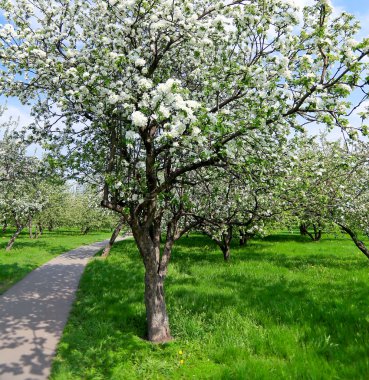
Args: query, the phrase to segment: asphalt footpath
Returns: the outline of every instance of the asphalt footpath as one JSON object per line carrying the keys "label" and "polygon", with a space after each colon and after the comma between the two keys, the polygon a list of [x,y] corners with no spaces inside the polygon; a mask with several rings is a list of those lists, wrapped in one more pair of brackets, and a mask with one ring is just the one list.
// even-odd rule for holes
{"label": "asphalt footpath", "polygon": [[60,255],[35,270],[0,296],[0,380],[36,380],[47,379],[50,374],[51,363],[58,343],[69,315],[75,296],[81,276],[89,259],[105,246],[108,241],[104,241],[81,247]]}

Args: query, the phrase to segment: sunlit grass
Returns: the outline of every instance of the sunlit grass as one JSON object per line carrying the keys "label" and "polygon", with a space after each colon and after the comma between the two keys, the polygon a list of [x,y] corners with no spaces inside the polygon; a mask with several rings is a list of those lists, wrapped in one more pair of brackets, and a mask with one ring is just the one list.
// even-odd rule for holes
{"label": "sunlit grass", "polygon": [[6,245],[11,235],[12,230],[5,234],[0,234],[0,294],[22,278],[28,273],[49,260],[58,255],[81,245],[103,240],[110,237],[110,232],[92,232],[86,235],[82,235],[78,230],[60,230],[52,232],[45,231],[41,238],[35,239],[29,239],[27,233],[23,232],[16,241],[11,251],[6,253],[5,249]]}
{"label": "sunlit grass", "polygon": [[143,302],[143,267],[133,241],[125,241],[116,245],[110,258],[103,262],[98,258],[89,264],[82,280],[76,303],[60,344],[53,368],[52,379],[280,379],[368,379],[369,368],[369,263],[348,238],[333,238],[314,243],[298,236],[279,234],[255,242],[244,248],[233,247],[231,263],[224,263],[220,251],[206,238],[199,236],[184,238],[176,245],[166,284],[167,301],[174,341],[164,345],[153,345],[142,339],[145,334],[145,312]]}

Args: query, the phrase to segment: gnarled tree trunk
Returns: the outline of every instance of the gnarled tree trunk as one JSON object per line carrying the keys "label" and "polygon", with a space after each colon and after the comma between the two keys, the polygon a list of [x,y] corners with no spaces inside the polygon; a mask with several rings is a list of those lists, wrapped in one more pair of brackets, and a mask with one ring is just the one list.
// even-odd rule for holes
{"label": "gnarled tree trunk", "polygon": [[355,244],[369,260],[369,250],[366,246],[363,241],[359,240],[359,239],[354,231],[352,230],[347,226],[340,223],[337,223],[338,226],[342,228],[342,230],[346,232],[351,238],[354,242]]}
{"label": "gnarled tree trunk", "polygon": [[245,232],[242,230],[240,230],[240,246],[244,246],[247,245],[248,241],[254,236],[252,234]]}
{"label": "gnarled tree trunk", "polygon": [[228,261],[230,257],[230,247],[227,245],[222,245],[221,248],[223,255],[224,261]]}
{"label": "gnarled tree trunk", "polygon": [[317,241],[319,241],[321,239],[322,233],[321,228],[319,227],[315,224],[313,224],[314,235],[314,239],[312,240]]}
{"label": "gnarled tree trunk", "polygon": [[146,268],[145,277],[145,297],[146,313],[148,329],[148,340],[159,343],[169,341],[172,339],[170,332],[169,321],[166,306],[164,288],[164,282],[165,276],[160,275],[152,268]]}
{"label": "gnarled tree trunk", "polygon": [[147,229],[141,228],[136,225],[132,229],[133,234],[137,244],[145,266],[145,292],[144,296],[145,300],[147,325],[148,329],[148,333],[147,337],[150,342],[160,343],[170,341],[172,338],[170,332],[169,320],[166,308],[164,288],[164,282],[166,275],[171,253],[171,249],[174,242],[168,234],[162,256],[160,253],[160,226],[156,225]]}
{"label": "gnarled tree trunk", "polygon": [[16,239],[19,235],[23,229],[25,227],[22,225],[17,225],[17,229],[15,233],[13,235],[9,241],[6,248],[6,251],[10,251]]}
{"label": "gnarled tree trunk", "polygon": [[225,261],[228,261],[230,257],[230,245],[232,240],[233,234],[233,230],[232,226],[228,226],[227,231],[223,233],[222,240],[222,244],[221,248],[223,253],[223,257]]}
{"label": "gnarled tree trunk", "polygon": [[202,229],[203,233],[210,237],[219,247],[221,250],[223,254],[224,261],[228,261],[230,258],[230,248],[233,235],[233,228],[232,226],[228,226],[225,232],[222,233],[222,235],[221,239],[214,237],[211,233],[207,232],[204,228]]}
{"label": "gnarled tree trunk", "polygon": [[5,233],[7,229],[7,221],[5,220],[3,224],[2,231],[2,233]]}
{"label": "gnarled tree trunk", "polygon": [[122,217],[113,232],[111,237],[102,254],[101,257],[105,258],[108,257],[108,256],[113,245],[121,230],[123,226],[125,221],[123,217]]}
{"label": "gnarled tree trunk", "polygon": [[31,239],[35,238],[34,237],[33,232],[32,219],[30,216],[28,220],[29,237]]}
{"label": "gnarled tree trunk", "polygon": [[300,226],[300,234],[304,236],[309,236],[311,240],[315,241],[319,241],[321,239],[322,233],[321,228],[319,227],[315,224],[311,225],[313,226],[314,233],[312,233],[308,231],[309,225],[305,223],[301,223]]}
{"label": "gnarled tree trunk", "polygon": [[81,232],[83,235],[87,235],[90,230],[90,227],[88,226],[86,227],[82,227]]}

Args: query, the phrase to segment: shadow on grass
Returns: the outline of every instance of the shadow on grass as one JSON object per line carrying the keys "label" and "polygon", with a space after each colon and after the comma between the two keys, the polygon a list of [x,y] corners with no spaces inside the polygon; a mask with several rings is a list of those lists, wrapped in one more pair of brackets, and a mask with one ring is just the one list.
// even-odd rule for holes
{"label": "shadow on grass", "polygon": [[[243,249],[236,248],[230,263],[224,263],[220,252],[212,241],[201,236],[180,239],[174,250],[172,261],[176,273],[168,277],[166,284],[168,305],[171,315],[179,317],[171,319],[173,331],[181,331],[180,338],[186,340],[198,339],[201,344],[217,316],[230,309],[242,316],[251,315],[255,323],[268,329],[273,326],[299,327],[298,346],[314,346],[316,355],[350,365],[369,354],[365,340],[369,337],[367,311],[369,307],[368,284],[362,281],[348,281],[348,277],[343,279],[321,275],[319,270],[349,269],[343,273],[366,268],[368,262],[335,255],[286,255],[266,252],[265,244],[269,245],[273,240],[255,242]],[[88,368],[93,368],[102,378],[111,378],[117,363],[138,362],[147,358],[157,347],[143,340],[146,329],[143,291],[143,266],[133,241],[123,241],[116,244],[109,259],[104,261],[98,259],[90,263],[81,282],[78,298],[63,337],[53,369],[54,376],[67,366],[74,375],[84,377]],[[205,314],[206,322],[195,335],[179,325]],[[255,264],[259,267],[265,263],[273,265],[264,268],[262,274],[254,272]],[[171,354],[171,344],[160,346],[164,354]],[[311,269],[313,278],[307,276],[305,269]],[[335,345],[330,345],[326,341],[330,336]],[[294,239],[281,241],[299,241]],[[181,313],[187,316],[180,318]],[[215,326],[221,329],[227,327]]]}
{"label": "shadow on grass", "polygon": [[[232,244],[231,257],[229,265],[236,265],[242,263],[267,263],[284,268],[294,270],[309,269],[317,266],[329,269],[341,269],[349,271],[354,270],[368,268],[369,264],[368,260],[361,260],[362,255],[358,251],[356,255],[345,255],[329,254],[325,252],[321,254],[305,254],[302,248],[301,254],[284,254],[270,251],[275,244],[272,239],[264,238],[265,239],[252,241],[248,246],[241,247],[235,242]],[[191,238],[182,238],[175,246],[173,250],[172,262],[179,266],[180,270],[185,272],[189,270],[189,263],[195,263],[198,265],[204,265],[215,264],[220,265],[224,262],[222,254],[216,244],[206,237],[198,236],[191,236]],[[277,234],[276,242],[299,242],[299,237],[285,238],[281,235],[282,239],[280,241]],[[302,243],[315,244],[320,244],[312,241],[301,241]],[[348,239],[342,239],[344,242]]]}
{"label": "shadow on grass", "polygon": [[[4,251],[10,238],[12,233],[8,233],[2,236],[5,238],[0,240],[0,252],[1,250],[5,253],[10,255],[14,252],[20,251],[24,249],[33,248],[38,249],[42,249],[49,253],[53,255],[63,253],[71,249],[70,246],[66,246],[62,245],[55,246],[55,240],[60,238],[65,239],[65,236],[74,237],[78,236],[79,237],[85,236],[80,231],[66,230],[62,230],[48,231],[38,238],[29,239],[28,232],[23,231],[19,238],[15,242],[13,247],[11,251],[8,252]],[[105,231],[91,231],[87,236],[90,237],[96,236],[96,240],[101,240],[101,232]],[[90,243],[81,243],[76,246],[87,244],[92,244]]]}
{"label": "shadow on grass", "polygon": [[11,251],[7,252],[5,250],[7,242],[0,241],[0,250],[4,250],[5,254],[11,255],[19,251],[23,251],[29,248],[38,249],[43,250],[53,255],[60,254],[69,250],[67,246],[62,245],[50,247],[50,243],[41,239],[31,240],[27,241],[23,240],[16,241],[14,246]]}
{"label": "shadow on grass", "polygon": [[298,234],[274,234],[265,237],[261,240],[265,242],[274,242],[272,243],[279,242],[288,242],[309,243],[314,243],[309,237],[300,235]]}
{"label": "shadow on grass", "polygon": [[8,288],[14,284],[14,282],[24,277],[28,273],[35,269],[38,266],[25,263],[24,264],[12,263],[10,264],[0,264],[0,294],[4,293]]}
{"label": "shadow on grass", "polygon": [[[119,357],[129,359],[132,353],[147,348],[147,343],[143,338],[146,333],[145,313],[143,291],[143,280],[144,276],[143,267],[138,257],[133,240],[116,243],[113,252],[117,255],[105,260],[97,258],[88,265],[82,278],[77,296],[77,300],[71,314],[61,342],[58,348],[58,355],[62,357],[68,357],[75,373],[84,376],[86,367],[98,367],[103,368],[103,378],[110,378],[112,370],[117,363],[113,352],[119,352]],[[54,363],[53,373],[58,373],[64,362],[59,362],[57,357]],[[122,256],[120,252],[128,251],[129,255],[125,255],[122,266]]]}

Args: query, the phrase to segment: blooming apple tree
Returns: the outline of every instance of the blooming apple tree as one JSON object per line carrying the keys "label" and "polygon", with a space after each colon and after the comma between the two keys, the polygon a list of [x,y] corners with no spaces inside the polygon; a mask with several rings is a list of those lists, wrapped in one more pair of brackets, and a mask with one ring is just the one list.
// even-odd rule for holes
{"label": "blooming apple tree", "polygon": [[320,229],[325,226],[337,225],[350,236],[360,250],[369,258],[369,253],[368,249],[358,236],[363,234],[368,236],[369,226],[368,214],[369,206],[369,153],[367,145],[360,141],[352,142],[329,142],[323,137],[320,141],[310,138],[302,138],[300,142],[300,150],[292,172],[292,176],[288,179],[289,186],[283,197],[285,202],[291,204],[290,214],[305,225],[310,224]]}
{"label": "blooming apple tree", "polygon": [[7,129],[0,143],[0,211],[2,219],[7,221],[11,221],[16,225],[16,230],[9,242],[6,249],[10,251],[16,239],[24,228],[37,213],[41,211],[46,201],[45,195],[40,184],[41,179],[40,170],[41,166],[39,160],[34,157],[30,157],[26,155],[26,145],[18,139]]}
{"label": "blooming apple tree", "polygon": [[[104,179],[103,206],[120,213],[130,225],[145,267],[145,299],[149,341],[163,342],[171,338],[164,296],[164,283],[173,243],[182,234],[176,226],[183,215],[178,212],[164,224],[163,215],[174,186],[187,173],[214,165],[227,158],[236,160],[232,143],[243,144],[242,137],[253,131],[276,131],[298,126],[301,119],[339,125],[349,131],[353,128],[346,121],[345,115],[350,112],[350,105],[346,99],[353,89],[365,87],[365,58],[368,54],[369,41],[354,41],[354,37],[360,26],[349,14],[335,16],[327,0],[316,0],[313,6],[305,8],[302,25],[293,6],[281,0],[97,0],[1,0],[0,4],[8,21],[0,30],[1,94],[16,96],[23,102],[32,105],[36,121],[28,130],[29,138],[48,141],[48,145],[78,177],[102,175]],[[160,245],[160,234],[163,229],[169,232],[163,250]]]}
{"label": "blooming apple tree", "polygon": [[286,208],[286,204],[280,200],[280,193],[286,189],[285,180],[291,173],[293,159],[295,150],[295,143],[293,139],[286,141],[286,136],[273,134],[265,135],[251,131],[244,139],[250,140],[236,151],[237,160],[227,160],[217,167],[205,170],[201,169],[192,175],[190,195],[191,205],[188,214],[199,223],[196,227],[208,235],[219,246],[223,253],[224,260],[228,260],[230,256],[230,245],[233,237],[238,233],[241,244],[245,244],[252,236],[263,233],[265,223],[280,219],[280,215]]}

